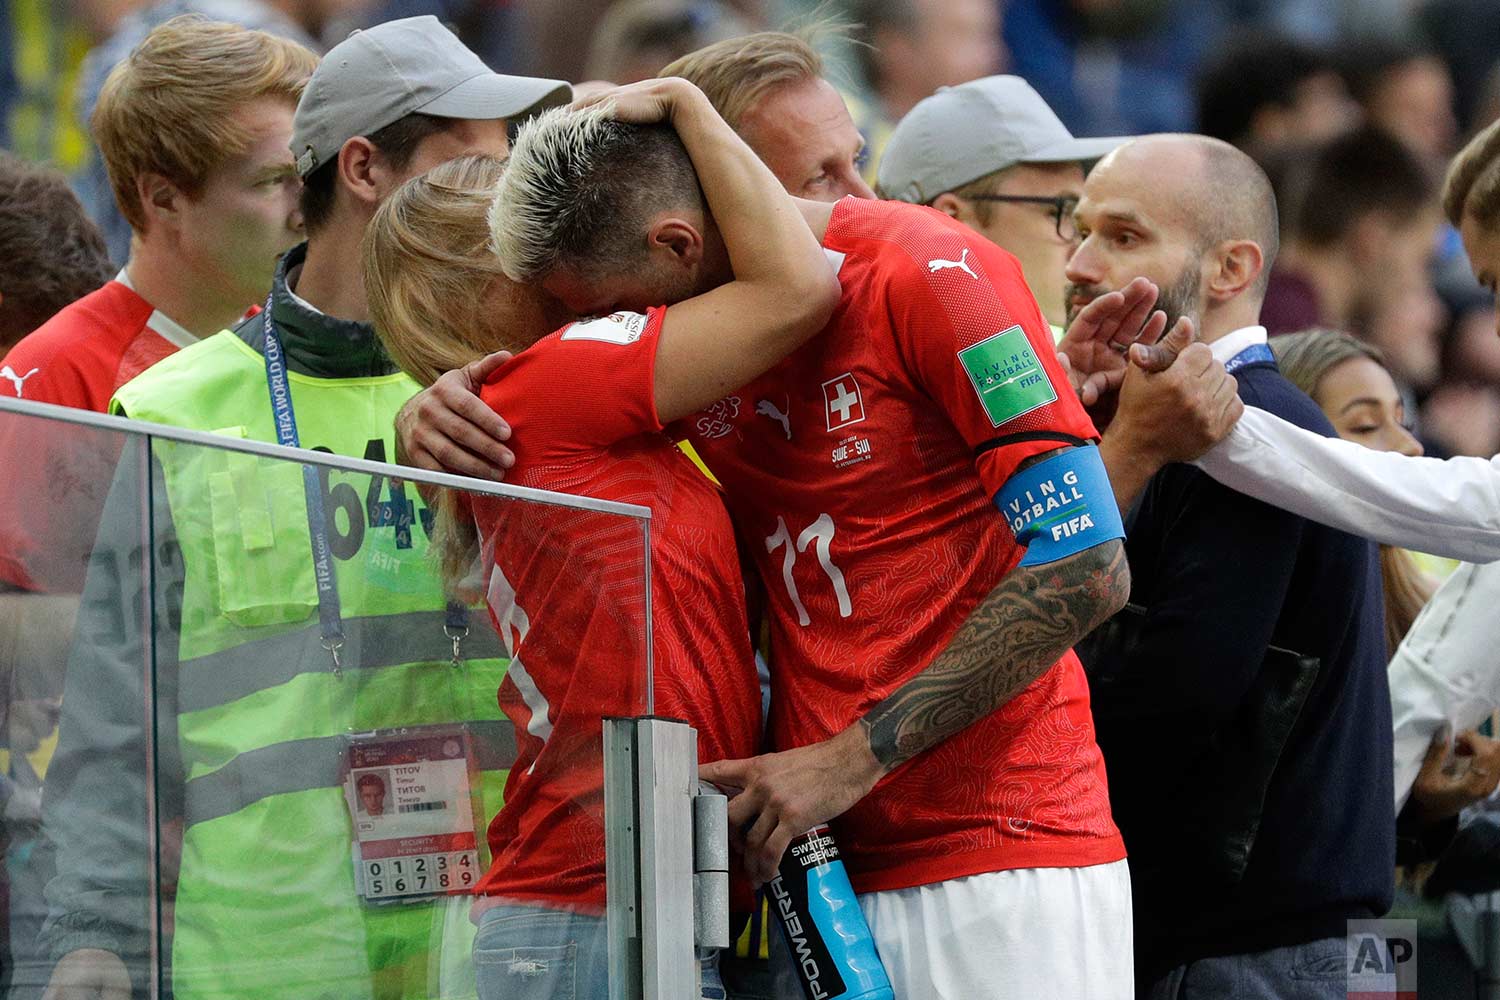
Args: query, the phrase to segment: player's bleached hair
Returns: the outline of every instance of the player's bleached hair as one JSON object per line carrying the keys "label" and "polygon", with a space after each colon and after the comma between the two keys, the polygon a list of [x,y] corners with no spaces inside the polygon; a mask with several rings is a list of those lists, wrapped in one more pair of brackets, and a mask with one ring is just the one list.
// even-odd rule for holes
{"label": "player's bleached hair", "polygon": [[646,249],[645,224],[650,210],[703,206],[702,195],[688,154],[671,126],[627,124],[613,119],[613,107],[606,102],[582,109],[556,108],[545,112],[522,125],[489,213],[490,231],[506,275],[517,282],[539,281],[561,266],[588,278],[620,272],[639,259]]}

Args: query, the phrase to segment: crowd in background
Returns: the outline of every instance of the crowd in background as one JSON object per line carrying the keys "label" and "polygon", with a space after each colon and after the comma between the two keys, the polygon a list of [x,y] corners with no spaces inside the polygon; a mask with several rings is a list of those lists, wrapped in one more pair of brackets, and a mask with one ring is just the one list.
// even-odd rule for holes
{"label": "crowd in background", "polygon": [[[878,0],[568,0],[70,0],[8,0],[0,10],[0,314],[0,357],[55,312],[110,281],[146,298],[132,330],[160,335],[160,356],[227,326],[264,295],[265,266],[305,235],[314,239],[283,257],[268,307],[279,321],[312,299],[321,317],[363,315],[351,249],[386,181],[370,180],[370,206],[350,201],[308,144],[309,162],[267,168],[280,202],[242,232],[182,230],[218,286],[212,303],[172,287],[183,328],[165,317],[151,291],[171,288],[171,263],[143,237],[158,219],[129,135],[152,127],[129,117],[130,96],[105,84],[111,70],[172,17],[194,12],[268,31],[323,53],[357,29],[417,14],[436,13],[495,71],[545,78],[516,110],[560,102],[561,81],[574,81],[574,95],[671,72],[690,78],[789,192],[822,201],[874,195],[929,203],[1015,253],[1044,320],[1058,336],[1091,294],[1118,288],[1108,257],[1069,262],[1065,284],[1059,246],[1074,248],[1108,221],[1077,210],[1085,167],[1123,139],[1049,158],[1012,156],[1002,166],[1071,188],[1061,197],[996,186],[1001,171],[972,171],[916,198],[927,169],[964,171],[963,152],[936,166],[883,155],[913,145],[924,120],[954,133],[965,100],[987,100],[1037,134],[1047,134],[1053,110],[1072,138],[1190,131],[1226,141],[1254,160],[1271,181],[1280,233],[1255,229],[1272,215],[1257,172],[1235,151],[1183,139],[1150,140],[1114,162],[1113,184],[1144,191],[1152,156],[1179,169],[1203,156],[1224,203],[1193,202],[1199,256],[1218,231],[1256,238],[1275,268],[1250,282],[1241,305],[1265,292],[1258,314],[1284,376],[1317,403],[1342,437],[1405,454],[1490,457],[1500,451],[1500,356],[1493,288],[1474,279],[1450,206],[1441,205],[1444,172],[1457,150],[1500,116],[1500,8],[1482,0]],[[773,116],[742,94],[744,67],[715,45],[761,30],[797,28],[820,49],[762,91],[792,80],[803,89]],[[1346,659],[1387,661],[1452,563],[1390,548],[1382,553],[1386,632]],[[477,131],[370,129],[368,145],[402,173],[423,143],[506,147],[495,117]],[[1450,839],[1459,809],[1482,801],[1494,788],[1443,786],[1434,757],[1417,780],[1416,840],[1437,824]],[[1359,731],[1383,754],[1385,717],[1349,707],[1319,720]],[[1044,203],[1038,233],[1022,238],[994,202]],[[1309,574],[1317,595],[1363,593],[1360,574]],[[1457,858],[1458,878],[1487,879],[1495,866],[1480,844],[1480,858]],[[1500,745],[1465,731],[1460,754],[1493,762]],[[1305,617],[1326,626],[1334,611],[1274,607],[1267,622]],[[298,82],[271,93],[282,105],[312,70],[297,57],[282,69]],[[943,88],[996,77],[943,103],[926,100]],[[157,361],[124,352],[119,380]],[[1363,688],[1364,708],[1386,705],[1383,682]],[[18,395],[35,370],[0,369]],[[966,255],[927,263],[972,276]],[[1164,523],[1173,522],[1159,488],[1147,499]],[[88,133],[88,121],[121,134],[100,137],[102,157]],[[129,414],[169,422],[169,407],[153,418],[138,397]],[[1140,588],[1153,560],[1130,555]],[[14,579],[20,590],[49,590],[49,581]],[[1282,813],[1286,836],[1312,834]],[[1303,791],[1328,777],[1310,763]],[[1439,852],[1414,851],[1402,860],[1430,862]],[[1174,289],[1156,276],[1168,311]],[[1217,618],[1207,611],[1193,620],[1208,630]],[[1043,246],[1040,260],[1027,256],[1027,240]],[[390,364],[373,346],[370,365]]]}
{"label": "crowd in background", "polygon": [[855,27],[825,36],[827,55],[868,147],[863,171],[872,185],[883,145],[896,121],[933,90],[1002,71],[1025,77],[1076,135],[1195,131],[1223,138],[1251,152],[1277,183],[1285,248],[1268,301],[1267,318],[1272,334],[1317,326],[1348,331],[1381,348],[1403,393],[1412,426],[1429,454],[1490,456],[1500,447],[1500,354],[1488,297],[1470,278],[1455,231],[1440,222],[1437,204],[1438,171],[1460,142],[1500,115],[1500,8],[1475,0],[1318,3],[1311,0],[951,0],[832,0],[815,8],[805,0],[618,0],[509,0],[163,0],[73,0],[65,5],[13,0],[0,8],[0,147],[62,168],[105,234],[111,261],[123,262],[130,237],[84,128],[107,70],[155,25],[189,9],[275,31],[324,49],[355,27],[415,13],[438,13],[496,70],[569,80],[626,83],[652,76],[671,60],[722,38],[799,21],[830,17]]}

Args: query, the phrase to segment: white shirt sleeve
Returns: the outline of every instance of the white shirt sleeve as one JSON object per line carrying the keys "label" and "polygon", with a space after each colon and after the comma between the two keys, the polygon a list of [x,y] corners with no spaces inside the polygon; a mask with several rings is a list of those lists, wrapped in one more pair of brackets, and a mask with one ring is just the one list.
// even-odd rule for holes
{"label": "white shirt sleeve", "polygon": [[1500,461],[1461,457],[1443,461],[1377,451],[1346,441],[1309,432],[1263,410],[1248,406],[1229,437],[1195,463],[1219,482],[1235,490],[1291,512],[1379,542],[1472,562],[1500,561]]}
{"label": "white shirt sleeve", "polygon": [[1500,706],[1500,664],[1495,655],[1500,628],[1495,609],[1500,608],[1500,562],[1482,566],[1464,564],[1448,578],[1421,612],[1388,667],[1393,714],[1395,763],[1395,808],[1403,808],[1434,733],[1446,722],[1452,723],[1454,733],[1473,728]]}

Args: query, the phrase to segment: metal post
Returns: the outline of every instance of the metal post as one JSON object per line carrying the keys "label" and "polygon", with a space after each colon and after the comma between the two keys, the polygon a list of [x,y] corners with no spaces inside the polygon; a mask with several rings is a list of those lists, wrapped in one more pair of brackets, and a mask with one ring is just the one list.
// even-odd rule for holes
{"label": "metal post", "polygon": [[639,899],[638,810],[636,787],[636,720],[629,718],[607,718],[603,725],[607,908],[609,1000],[641,1000],[641,941]]}
{"label": "metal post", "polygon": [[697,966],[694,949],[694,901],[693,798],[696,787],[697,752],[696,731],[684,723],[652,718],[604,720],[607,909],[611,1000],[681,1000],[697,992]]}
{"label": "metal post", "polygon": [[640,821],[640,880],[643,993],[644,1000],[680,1000],[697,992],[697,969],[694,950],[693,897],[692,797],[696,786],[697,754],[696,731],[684,723],[657,719],[641,719],[637,728],[637,781]]}

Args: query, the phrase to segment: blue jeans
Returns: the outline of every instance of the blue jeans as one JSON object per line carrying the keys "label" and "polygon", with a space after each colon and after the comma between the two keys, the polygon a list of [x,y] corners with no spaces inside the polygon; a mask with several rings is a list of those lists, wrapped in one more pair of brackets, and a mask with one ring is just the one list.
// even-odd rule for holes
{"label": "blue jeans", "polygon": [[1254,953],[1206,958],[1175,968],[1145,989],[1138,1000],[1310,1000],[1347,1000],[1346,938],[1336,937]]}
{"label": "blue jeans", "polygon": [[[478,1000],[592,1000],[608,996],[608,949],[606,923],[604,918],[538,906],[500,905],[483,912],[473,945]],[[723,1000],[725,995],[718,971],[718,952],[700,952],[701,997],[705,1000]]]}
{"label": "blue jeans", "polygon": [[481,917],[473,948],[478,996],[482,1000],[590,1000],[608,995],[608,959],[605,921],[599,917],[537,906],[503,905],[488,909]]}

